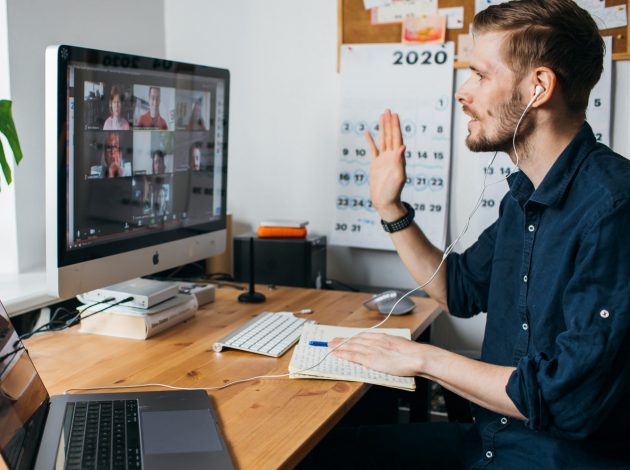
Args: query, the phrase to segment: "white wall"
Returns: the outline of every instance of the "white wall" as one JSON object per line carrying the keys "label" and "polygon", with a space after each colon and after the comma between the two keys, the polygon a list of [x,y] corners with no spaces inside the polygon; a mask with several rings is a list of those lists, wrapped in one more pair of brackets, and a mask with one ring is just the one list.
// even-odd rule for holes
{"label": "white wall", "polygon": [[[276,0],[270,3],[251,0],[165,0],[166,51],[169,58],[229,68],[232,73],[228,206],[236,221],[236,233],[256,227],[259,221],[266,218],[304,218],[310,220],[309,231],[330,236],[334,207],[339,96],[339,77],[336,71],[337,0]],[[381,286],[413,287],[414,283],[394,253],[329,246],[329,277],[348,283]],[[455,114],[450,227],[451,236],[459,233],[481,188],[481,180],[470,179],[470,174],[479,174],[474,157],[466,151],[463,143],[466,127],[463,115],[458,109]],[[458,349],[478,349],[483,333],[484,315],[472,320],[459,320],[442,316],[435,325],[434,342]],[[613,148],[623,154],[630,155],[630,137],[627,111],[630,107],[629,86],[630,63],[616,63],[617,104],[614,115]],[[465,237],[459,251],[476,239],[478,234],[472,229]],[[458,70],[455,83],[461,83],[468,72]],[[193,23],[191,11],[204,22]]]}
{"label": "white wall", "polygon": [[[3,175],[0,178],[0,212],[4,229],[0,231],[0,246],[16,246],[17,242],[17,226],[15,214],[15,193],[14,186],[8,186]],[[8,36],[7,7],[6,0],[0,0],[0,99],[11,99],[10,86]],[[11,272],[17,270],[18,262],[17,254],[16,250],[9,250],[2,258],[2,263],[0,263],[0,273]],[[12,153],[4,135],[0,138],[7,161],[13,172],[15,172]]]}
{"label": "white wall", "polygon": [[18,246],[0,245],[0,257],[17,252],[19,256],[19,273],[45,266],[44,203],[44,54],[46,46],[60,43],[161,57],[165,50],[163,4],[154,0],[137,0],[133,1],[115,0],[105,2],[93,0],[8,0],[8,28],[11,89],[14,117],[24,155],[24,159],[15,172],[15,192],[17,199]]}
{"label": "white wall", "polygon": [[[330,235],[334,205],[339,97],[339,77],[336,71],[337,51],[337,0],[275,0],[271,3],[254,0],[166,0],[111,1],[106,4],[93,0],[8,0],[8,8],[12,90],[16,122],[26,158],[17,170],[16,185],[19,200],[20,268],[43,265],[44,253],[43,165],[44,145],[43,112],[44,49],[47,44],[69,43],[230,68],[232,74],[228,208],[235,216],[236,233],[256,227],[261,218],[307,218],[311,233]],[[329,246],[329,277],[349,283],[382,286],[414,287],[414,283],[394,253]],[[478,195],[481,181],[471,180],[476,160],[465,151],[460,138],[465,134],[465,123],[459,110],[455,113],[450,228],[452,236],[460,231],[471,208],[470,201]],[[630,156],[630,117],[630,62],[615,63],[616,104],[614,111],[613,149]],[[457,320],[442,316],[436,324],[435,341],[455,349],[478,349],[485,319]],[[463,239],[462,248],[472,242],[477,234],[472,231]],[[456,83],[460,83],[467,72],[456,72]]]}
{"label": "white wall", "polygon": [[166,0],[165,5],[167,55],[173,59],[229,68],[231,73],[228,192],[228,209],[234,213],[236,223],[255,227],[261,219],[278,218],[304,218],[310,221],[309,230],[325,234],[330,224],[330,209],[334,204],[334,195],[330,190],[335,171],[338,90],[336,68],[336,0],[310,1],[277,0],[272,2],[235,0],[228,2],[217,0]]}

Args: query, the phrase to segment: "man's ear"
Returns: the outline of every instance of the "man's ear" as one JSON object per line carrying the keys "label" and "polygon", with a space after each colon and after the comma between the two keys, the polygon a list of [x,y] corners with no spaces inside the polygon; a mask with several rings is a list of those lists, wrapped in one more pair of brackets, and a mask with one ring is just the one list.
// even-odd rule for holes
{"label": "man's ear", "polygon": [[549,102],[557,91],[557,77],[554,71],[547,67],[537,67],[532,72],[532,98],[535,94],[537,96],[533,100],[532,105],[533,109]]}

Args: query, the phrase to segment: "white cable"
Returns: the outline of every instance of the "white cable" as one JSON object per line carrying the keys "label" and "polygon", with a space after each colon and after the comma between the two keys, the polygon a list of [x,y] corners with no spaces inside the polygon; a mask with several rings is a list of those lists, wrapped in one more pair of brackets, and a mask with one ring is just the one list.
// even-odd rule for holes
{"label": "white cable", "polygon": [[[422,289],[433,281],[441,268],[447,257],[453,250],[455,246],[461,239],[468,229],[471,221],[480,206],[487,187],[505,181],[510,176],[509,174],[502,178],[493,182],[486,184],[487,175],[499,151],[496,151],[484,173],[483,186],[480,195],[471,212],[463,229],[458,235],[452,243],[447,246],[437,267],[427,281],[407,292],[396,301],[384,319],[376,324],[358,331],[351,335],[337,346],[326,353],[318,362],[311,366],[294,372],[294,374],[298,374],[316,367],[324,361],[328,356],[359,334],[372,329],[378,328],[389,319],[398,303],[419,289]],[[161,387],[178,390],[193,390],[216,391],[238,384],[258,379],[262,379],[281,378],[288,377],[290,373],[275,375],[261,375],[233,381],[220,386],[210,387],[179,387],[163,384],[148,384],[132,385],[110,386],[83,388],[70,388],[65,391],[66,394],[71,391],[83,391],[109,389],[118,389],[152,387]],[[518,121],[514,132],[512,142],[516,158],[516,168],[521,169],[518,165],[519,159],[516,149],[515,141],[518,129],[525,115],[533,103],[534,99],[532,99],[525,109]],[[307,313],[303,311],[294,313]]]}

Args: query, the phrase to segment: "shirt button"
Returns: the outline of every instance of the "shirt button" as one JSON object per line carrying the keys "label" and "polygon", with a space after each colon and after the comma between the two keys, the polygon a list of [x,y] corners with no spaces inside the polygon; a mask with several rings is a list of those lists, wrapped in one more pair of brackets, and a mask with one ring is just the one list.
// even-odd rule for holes
{"label": "shirt button", "polygon": [[600,311],[600,316],[605,319],[609,317],[610,313],[605,309]]}
{"label": "shirt button", "polygon": [[493,455],[492,451],[487,451],[485,454],[485,455],[487,459],[491,459],[493,456]]}
{"label": "shirt button", "polygon": [[508,420],[506,417],[502,417],[500,421],[503,425],[507,424]]}
{"label": "shirt button", "polygon": [[529,276],[525,275],[523,277],[523,282],[526,283],[527,283],[528,279],[528,277]]}
{"label": "shirt button", "polygon": [[528,228],[529,232],[534,232],[535,230],[535,226],[533,225],[529,225]]}
{"label": "shirt button", "polygon": [[528,331],[528,325],[527,323],[523,323],[522,325],[522,329],[526,331],[527,329]]}

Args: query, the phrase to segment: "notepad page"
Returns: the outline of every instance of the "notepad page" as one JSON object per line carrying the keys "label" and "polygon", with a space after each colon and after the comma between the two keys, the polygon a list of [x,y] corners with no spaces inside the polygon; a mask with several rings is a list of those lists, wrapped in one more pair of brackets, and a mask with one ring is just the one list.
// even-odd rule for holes
{"label": "notepad page", "polygon": [[[289,366],[290,378],[320,378],[363,382],[411,390],[415,390],[415,382],[413,377],[404,377],[392,375],[376,371],[355,363],[338,358],[331,354],[325,357],[331,348],[310,346],[308,341],[330,341],[336,337],[347,338],[358,332],[369,331],[365,328],[354,328],[314,324],[309,324],[304,326],[300,340],[293,353]],[[368,330],[372,332],[384,333],[410,339],[410,331],[406,329],[381,328]]]}

